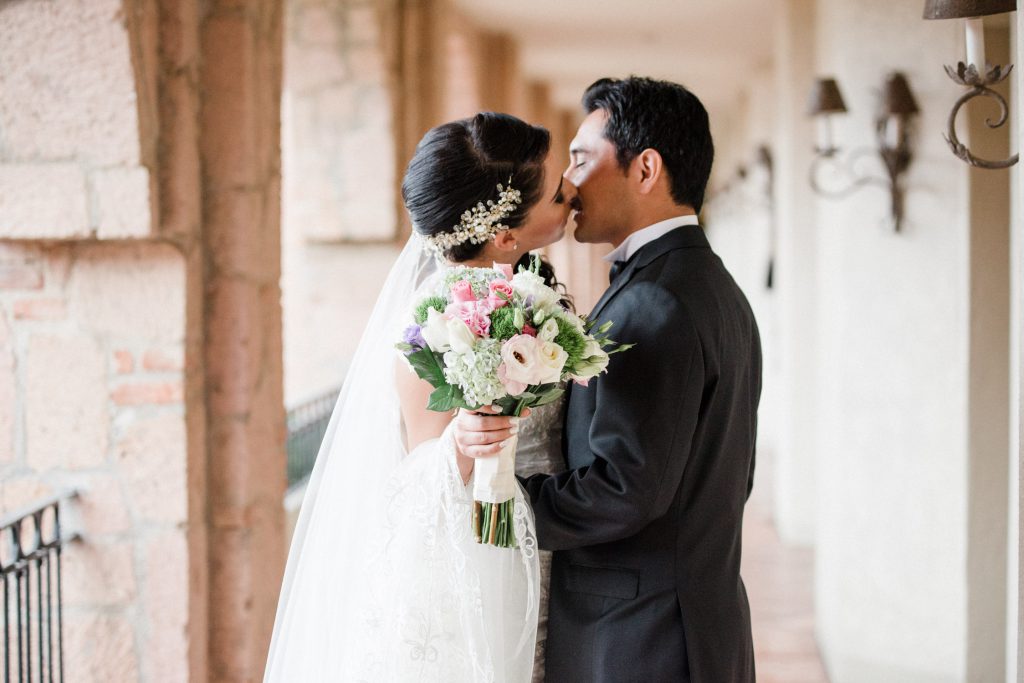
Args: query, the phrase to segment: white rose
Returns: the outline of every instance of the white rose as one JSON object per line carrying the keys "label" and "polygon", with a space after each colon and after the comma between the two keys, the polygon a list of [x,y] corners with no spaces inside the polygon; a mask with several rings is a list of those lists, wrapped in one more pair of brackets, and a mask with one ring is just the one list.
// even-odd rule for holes
{"label": "white rose", "polygon": [[539,346],[538,353],[539,365],[545,369],[546,373],[538,383],[556,383],[560,381],[563,369],[568,358],[568,354],[559,345],[549,341],[544,341]]}
{"label": "white rose", "polygon": [[456,316],[452,316],[446,320],[446,329],[451,350],[459,354],[463,354],[472,351],[477,338],[465,322]]}
{"label": "white rose", "polygon": [[538,343],[536,339],[528,335],[515,335],[502,345],[501,354],[507,379],[517,383],[528,385],[539,384],[547,369],[542,365],[538,350]]}
{"label": "white rose", "polygon": [[435,309],[429,308],[427,319],[421,327],[421,333],[424,339],[432,350],[443,353],[451,348],[447,325],[447,321],[444,315]]}
{"label": "white rose", "polygon": [[559,294],[546,285],[542,277],[529,271],[521,271],[512,277],[512,284],[515,290],[524,297],[533,297],[533,308],[544,310],[557,305],[561,298]]}
{"label": "white rose", "polygon": [[558,334],[559,330],[557,323],[554,318],[549,318],[540,328],[537,333],[537,337],[542,341],[547,342],[553,341]]}

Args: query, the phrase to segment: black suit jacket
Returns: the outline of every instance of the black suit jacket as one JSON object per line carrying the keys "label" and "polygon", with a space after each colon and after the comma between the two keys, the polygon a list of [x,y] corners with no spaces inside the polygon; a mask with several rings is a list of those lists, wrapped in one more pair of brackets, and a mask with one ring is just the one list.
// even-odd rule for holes
{"label": "black suit jacket", "polygon": [[566,416],[565,447],[569,471],[555,475],[536,475],[524,481],[533,504],[540,547],[554,551],[546,660],[547,683],[692,681],[714,683],[755,680],[748,601],[740,573],[742,517],[753,478],[758,400],[761,388],[761,358],[758,332],[749,304],[708,243],[700,226],[683,226],[640,248],[598,303],[591,317],[597,321],[614,320],[611,337],[637,346],[611,358],[608,373],[570,391]]}

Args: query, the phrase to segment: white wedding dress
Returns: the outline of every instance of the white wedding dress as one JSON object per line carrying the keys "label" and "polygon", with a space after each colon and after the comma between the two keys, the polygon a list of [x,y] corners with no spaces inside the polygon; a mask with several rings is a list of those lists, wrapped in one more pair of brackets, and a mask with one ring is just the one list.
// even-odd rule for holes
{"label": "white wedding dress", "polygon": [[[471,532],[472,485],[464,486],[457,468],[451,429],[406,454],[395,387],[396,343],[409,319],[417,291],[432,279],[438,268],[413,236],[396,262],[382,291],[354,359],[312,473],[292,540],[264,680],[275,683],[359,682],[522,683],[532,681],[542,594],[547,592],[547,571],[542,578],[531,509],[517,486],[515,519],[516,549],[507,549],[477,544]],[[561,403],[539,409],[522,424],[516,469],[528,473],[560,469]]]}

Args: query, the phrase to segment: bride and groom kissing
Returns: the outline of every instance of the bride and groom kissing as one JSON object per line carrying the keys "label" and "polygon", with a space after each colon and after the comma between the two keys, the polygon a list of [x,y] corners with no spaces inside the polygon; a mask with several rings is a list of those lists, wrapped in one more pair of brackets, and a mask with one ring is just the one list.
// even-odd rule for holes
{"label": "bride and groom kissing", "polygon": [[[643,681],[751,682],[755,678],[749,608],[740,570],[743,509],[752,487],[762,357],[756,323],[744,296],[711,248],[697,219],[712,166],[713,148],[707,112],[696,96],[675,83],[634,77],[597,80],[582,97],[586,116],[569,148],[570,166],[560,178],[543,172],[551,151],[548,132],[507,115],[486,113],[433,128],[419,143],[401,188],[415,233],[392,268],[356,353],[309,482],[289,556],[265,677],[266,681],[548,681],[552,683]],[[571,214],[577,242],[610,244],[611,284],[587,317],[597,325],[613,320],[616,340],[635,347],[610,359],[606,372],[520,419],[493,415],[493,410],[434,412],[425,409],[432,388],[396,360],[393,345],[417,293],[435,286],[448,267],[523,262],[527,253],[561,239]],[[473,497],[466,490],[479,459],[493,457],[513,435],[517,435],[516,550],[477,544],[469,531]],[[478,202],[502,214],[494,229],[464,224]],[[494,204],[503,184],[519,192],[515,205]],[[539,273],[558,287],[552,268],[544,262]]]}

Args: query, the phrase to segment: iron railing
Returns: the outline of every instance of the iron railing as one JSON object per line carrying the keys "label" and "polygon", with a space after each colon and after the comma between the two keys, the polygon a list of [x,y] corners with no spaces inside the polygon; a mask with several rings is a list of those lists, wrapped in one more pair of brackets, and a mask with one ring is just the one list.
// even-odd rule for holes
{"label": "iron railing", "polygon": [[340,392],[338,387],[295,406],[287,412],[287,474],[288,486],[292,487],[304,480],[311,472],[322,441],[327,429],[331,414]]}
{"label": "iron railing", "polygon": [[3,670],[5,683],[63,682],[65,678],[63,662],[63,630],[61,588],[61,555],[63,547],[78,535],[62,523],[62,512],[66,510],[67,502],[78,494],[71,492],[53,496],[0,518],[0,588],[3,594]]}

